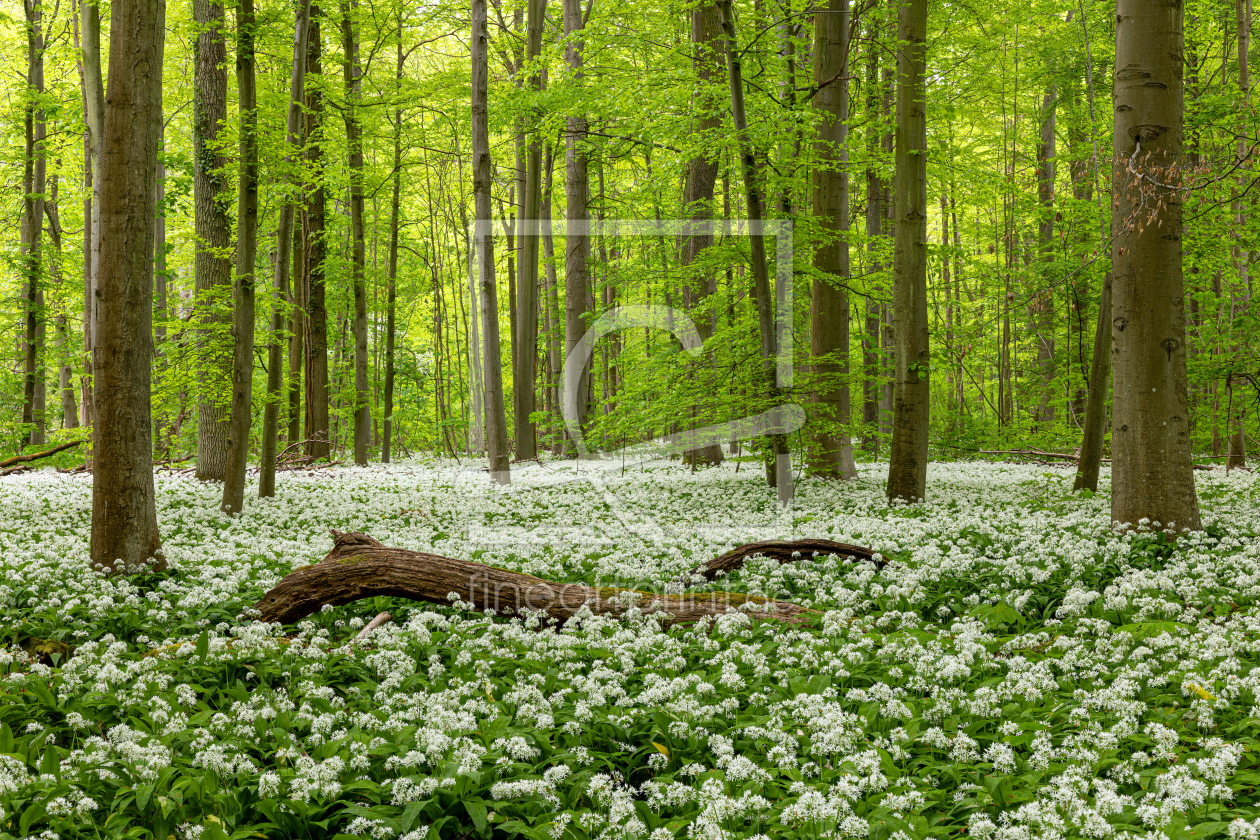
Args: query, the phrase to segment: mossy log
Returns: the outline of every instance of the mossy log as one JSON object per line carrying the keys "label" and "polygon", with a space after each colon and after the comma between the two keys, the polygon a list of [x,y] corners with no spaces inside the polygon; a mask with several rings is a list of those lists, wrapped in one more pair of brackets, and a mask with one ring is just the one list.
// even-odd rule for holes
{"label": "mossy log", "polygon": [[678,580],[684,587],[696,576],[701,576],[711,582],[721,573],[728,573],[742,567],[748,558],[760,555],[770,557],[782,564],[811,559],[820,556],[846,556],[871,563],[882,569],[886,561],[870,548],[823,539],[806,539],[792,541],[770,540],[751,543],[739,546],[697,567]]}
{"label": "mossy log", "polygon": [[390,596],[445,605],[453,604],[452,594],[479,610],[514,616],[526,611],[539,611],[557,623],[563,623],[584,606],[597,615],[623,616],[633,600],[640,611],[665,613],[671,623],[692,623],[703,618],[715,617],[753,601],[759,606],[748,613],[751,617],[795,624],[806,623],[815,612],[793,603],[728,592],[667,594],[646,593],[620,588],[555,582],[478,563],[386,546],[367,534],[332,531],[335,546],[321,562],[296,569],[265,594],[255,606],[261,621],[291,624],[329,605],[336,606],[376,596]]}

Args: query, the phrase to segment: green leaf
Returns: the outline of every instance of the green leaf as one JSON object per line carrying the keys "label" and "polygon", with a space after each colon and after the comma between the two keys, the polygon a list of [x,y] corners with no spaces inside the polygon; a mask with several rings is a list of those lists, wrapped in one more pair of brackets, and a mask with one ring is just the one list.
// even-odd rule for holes
{"label": "green leaf", "polygon": [[488,809],[483,800],[479,799],[464,800],[464,807],[479,832],[483,832],[486,829]]}
{"label": "green leaf", "polygon": [[208,630],[204,630],[199,636],[196,642],[195,653],[197,657],[203,661],[208,653],[209,639]]}

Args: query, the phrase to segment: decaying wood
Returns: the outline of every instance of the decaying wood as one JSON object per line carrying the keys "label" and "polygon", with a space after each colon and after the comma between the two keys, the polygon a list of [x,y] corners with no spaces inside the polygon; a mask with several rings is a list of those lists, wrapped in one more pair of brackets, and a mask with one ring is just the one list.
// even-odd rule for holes
{"label": "decaying wood", "polygon": [[0,462],[0,469],[8,468],[16,464],[25,463],[51,456],[61,452],[81,445],[82,441],[73,441],[42,452],[14,456]]}
{"label": "decaying wood", "polygon": [[678,583],[685,586],[696,576],[701,576],[710,582],[723,572],[728,573],[741,568],[749,557],[761,555],[775,559],[781,564],[810,559],[819,556],[846,556],[873,563],[878,568],[883,568],[886,562],[882,557],[876,559],[876,552],[866,547],[823,539],[807,539],[792,541],[770,540],[741,545],[697,567],[679,579]]}
{"label": "decaying wood", "polygon": [[255,605],[260,621],[291,624],[320,610],[325,605],[337,606],[371,597],[390,596],[447,605],[454,604],[455,598],[481,611],[488,610],[501,615],[515,615],[527,611],[540,612],[559,624],[570,618],[584,605],[596,615],[622,616],[636,599],[639,610],[666,614],[671,622],[684,624],[725,614],[729,608],[754,602],[758,608],[749,612],[751,617],[801,624],[817,613],[792,603],[729,592],[666,594],[643,593],[621,588],[559,583],[478,563],[386,546],[366,534],[333,531],[334,547],[321,562],[295,570],[276,585]]}

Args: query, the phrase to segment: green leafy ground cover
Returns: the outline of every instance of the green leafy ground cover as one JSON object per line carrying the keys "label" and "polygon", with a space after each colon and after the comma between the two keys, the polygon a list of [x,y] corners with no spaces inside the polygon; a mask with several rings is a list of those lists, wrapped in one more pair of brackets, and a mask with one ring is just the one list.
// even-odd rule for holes
{"label": "green leafy ground cover", "polygon": [[[1260,494],[1253,474],[1197,473],[1207,529],[1173,543],[1148,532],[1120,536],[1108,528],[1108,498],[1070,495],[1070,474],[1054,468],[970,463],[933,465],[927,506],[889,509],[882,496],[883,465],[863,465],[860,480],[844,485],[802,482],[794,506],[780,511],[756,470],[725,467],[691,475],[666,462],[572,480],[571,466],[546,463],[515,471],[510,490],[490,491],[483,474],[447,463],[286,475],[275,499],[251,501],[239,519],[217,513],[218,488],[173,475],[158,477],[159,515],[170,572],[108,580],[88,568],[90,478],[45,472],[6,478],[0,494],[0,837],[269,838],[330,837],[569,840],[635,838],[841,837],[906,840],[960,836],[1014,840],[1123,837],[1254,840],[1260,831],[1257,694],[1260,677]],[[242,614],[280,576],[327,553],[329,528],[366,531],[388,544],[492,563],[549,578],[659,591],[694,565],[744,541],[813,536],[871,545],[891,561],[884,569],[838,558],[781,566],[762,560],[709,587],[797,601],[819,611],[812,625],[794,629],[755,620],[756,600],[706,626],[666,629],[650,614],[619,622],[586,617],[559,628],[382,598],[329,610],[291,629],[261,625]],[[363,645],[348,645],[364,622],[386,608],[396,617]]]}

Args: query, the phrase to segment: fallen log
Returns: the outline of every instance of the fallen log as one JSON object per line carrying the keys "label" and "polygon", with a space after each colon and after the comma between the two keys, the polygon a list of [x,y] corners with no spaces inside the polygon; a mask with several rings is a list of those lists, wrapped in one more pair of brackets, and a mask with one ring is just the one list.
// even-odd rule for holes
{"label": "fallen log", "polygon": [[597,615],[622,616],[634,600],[641,611],[665,613],[671,623],[685,624],[725,614],[729,608],[756,603],[749,616],[795,624],[805,623],[818,613],[793,603],[730,592],[657,594],[622,588],[559,583],[478,563],[386,546],[364,533],[333,531],[334,547],[321,562],[296,569],[265,594],[255,606],[260,621],[291,624],[322,609],[326,605],[337,606],[372,597],[390,596],[451,606],[457,600],[500,615],[516,615],[528,611],[541,612],[557,623],[563,623],[584,606]]}
{"label": "fallen log", "polygon": [[42,452],[14,456],[0,462],[0,470],[16,464],[29,462],[51,456],[61,452],[82,445],[82,440],[63,444]]}
{"label": "fallen log", "polygon": [[742,567],[747,559],[753,556],[762,555],[776,560],[781,564],[810,559],[820,556],[846,556],[873,563],[880,570],[886,563],[882,556],[877,559],[875,551],[866,547],[823,539],[805,539],[793,541],[769,540],[742,545],[702,564],[678,579],[677,583],[686,587],[695,576],[701,576],[712,582],[720,573],[729,573]]}

